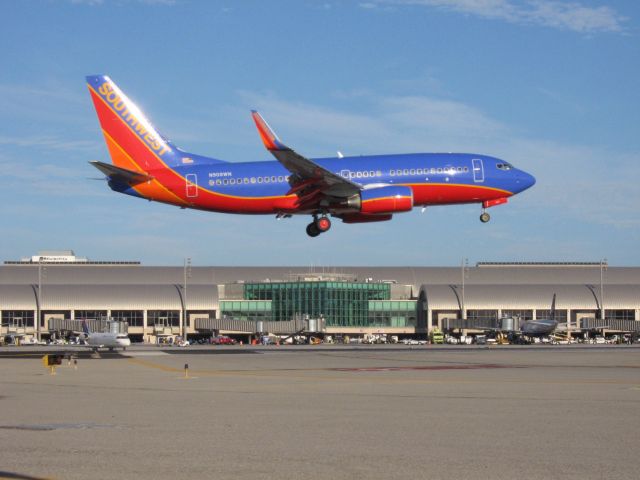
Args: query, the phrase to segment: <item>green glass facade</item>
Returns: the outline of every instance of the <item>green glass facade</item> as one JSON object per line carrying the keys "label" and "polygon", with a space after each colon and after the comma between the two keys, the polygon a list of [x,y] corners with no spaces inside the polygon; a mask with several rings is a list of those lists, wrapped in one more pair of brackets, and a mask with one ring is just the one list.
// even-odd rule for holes
{"label": "green glass facade", "polygon": [[244,300],[220,300],[220,310],[223,317],[246,320],[285,321],[299,317],[324,318],[326,327],[401,327],[416,326],[416,301],[406,300],[399,301],[391,300],[391,285],[383,283],[362,283],[335,281],[315,281],[311,282],[250,283],[244,284]]}

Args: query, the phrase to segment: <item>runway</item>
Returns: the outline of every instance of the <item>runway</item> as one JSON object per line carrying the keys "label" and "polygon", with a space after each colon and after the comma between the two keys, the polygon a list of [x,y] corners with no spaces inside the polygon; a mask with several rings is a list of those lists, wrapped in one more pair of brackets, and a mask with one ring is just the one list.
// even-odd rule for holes
{"label": "runway", "polygon": [[288,478],[365,479],[412,478],[545,479],[638,478],[637,439],[640,428],[640,347],[626,346],[473,348],[308,346],[295,348],[279,347],[186,348],[133,347],[123,354],[104,353],[98,360],[81,353],[76,369],[65,360],[52,376],[44,367],[38,355],[47,349],[0,348],[0,478],[47,478],[54,479],[115,478],[167,479],[184,478],[263,479]]}

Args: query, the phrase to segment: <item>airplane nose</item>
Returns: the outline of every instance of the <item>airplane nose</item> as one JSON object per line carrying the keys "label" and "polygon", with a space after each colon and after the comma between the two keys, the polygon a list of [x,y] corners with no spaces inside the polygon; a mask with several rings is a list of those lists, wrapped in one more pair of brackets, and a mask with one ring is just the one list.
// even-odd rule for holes
{"label": "airplane nose", "polygon": [[526,190],[532,186],[536,183],[536,178],[531,175],[523,171],[520,171],[520,172],[517,179],[520,187],[521,189],[520,191]]}

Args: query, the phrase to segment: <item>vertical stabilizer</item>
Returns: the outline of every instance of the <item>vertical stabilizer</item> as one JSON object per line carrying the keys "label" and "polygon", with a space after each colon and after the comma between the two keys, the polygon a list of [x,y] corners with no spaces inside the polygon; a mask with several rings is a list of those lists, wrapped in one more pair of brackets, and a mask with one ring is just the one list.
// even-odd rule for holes
{"label": "vertical stabilizer", "polygon": [[87,336],[91,335],[91,331],[88,325],[88,323],[86,319],[83,319],[82,321],[82,325],[83,333]]}
{"label": "vertical stabilizer", "polygon": [[86,76],[88,86],[113,163],[119,167],[134,171],[148,171],[153,169],[177,166],[181,164],[182,156],[176,147],[158,132],[137,105],[128,98],[108,76],[104,75]]}

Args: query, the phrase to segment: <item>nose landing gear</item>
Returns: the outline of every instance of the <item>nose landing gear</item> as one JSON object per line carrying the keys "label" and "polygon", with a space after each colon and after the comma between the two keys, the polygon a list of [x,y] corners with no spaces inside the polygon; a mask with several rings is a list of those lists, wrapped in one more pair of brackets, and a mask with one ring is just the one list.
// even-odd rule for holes
{"label": "nose landing gear", "polygon": [[306,228],[306,233],[311,237],[316,237],[322,233],[328,231],[331,227],[331,222],[329,218],[325,215],[318,217],[314,214],[314,219]]}
{"label": "nose landing gear", "polygon": [[485,211],[483,211],[479,218],[482,223],[486,223],[490,221],[490,214]]}

